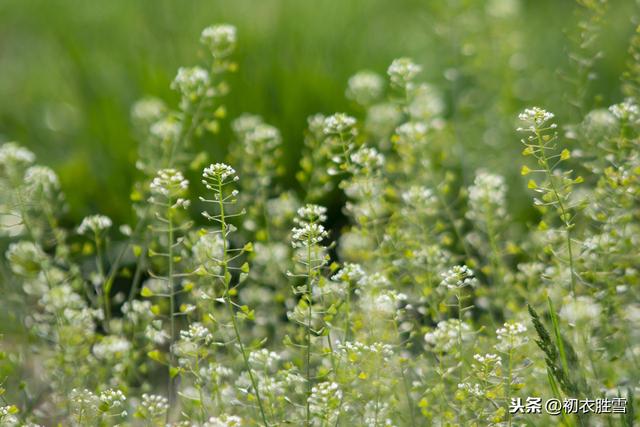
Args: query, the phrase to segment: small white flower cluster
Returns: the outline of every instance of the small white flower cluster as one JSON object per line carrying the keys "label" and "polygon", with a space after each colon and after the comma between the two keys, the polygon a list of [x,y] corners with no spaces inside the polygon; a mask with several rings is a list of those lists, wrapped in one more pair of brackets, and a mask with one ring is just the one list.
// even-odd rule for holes
{"label": "small white flower cluster", "polygon": [[465,341],[469,340],[472,336],[471,327],[466,323],[462,322],[458,319],[450,319],[438,322],[437,327],[431,332],[426,333],[424,338],[427,344],[431,346],[433,351],[437,353],[442,352],[447,352],[456,346],[459,336]]}
{"label": "small white flower cluster", "polygon": [[474,271],[465,265],[456,265],[449,269],[448,271],[441,273],[442,279],[439,285],[452,289],[458,289],[470,286],[473,287],[477,286],[477,280],[474,276]]}
{"label": "small white flower cluster", "polygon": [[384,164],[385,159],[383,155],[376,150],[376,149],[372,147],[362,146],[358,150],[351,154],[350,158],[353,163],[359,168],[371,171],[381,168]]}
{"label": "small white flower cluster", "polygon": [[387,402],[383,402],[379,400],[371,400],[365,405],[364,412],[363,425],[368,426],[395,427],[392,420],[389,417],[389,405]]}
{"label": "small white flower cluster", "polygon": [[152,181],[150,185],[152,196],[150,199],[151,202],[157,203],[160,201],[155,197],[161,196],[167,199],[175,199],[175,201],[171,208],[180,208],[187,209],[191,202],[181,196],[184,196],[188,187],[188,180],[185,179],[181,172],[175,169],[170,168],[158,171],[156,176]]}
{"label": "small white flower cluster", "polygon": [[131,347],[131,343],[125,338],[114,335],[105,336],[101,341],[93,345],[93,353],[98,360],[111,361],[122,358],[124,356],[128,353]]}
{"label": "small white flower cluster", "polygon": [[500,356],[497,355],[492,353],[488,353],[484,355],[478,354],[474,354],[474,360],[475,360],[479,363],[483,364],[496,365],[501,365],[501,361]]}
{"label": "small white flower cluster", "polygon": [[263,124],[263,118],[258,115],[246,113],[242,113],[241,115],[232,121],[231,126],[234,132],[239,139],[244,139],[248,133],[252,132],[255,129],[260,125]]}
{"label": "small white flower cluster", "polygon": [[87,389],[82,389],[82,390],[74,388],[70,391],[69,396],[70,401],[72,405],[72,411],[76,413],[81,412],[92,411],[96,411],[99,403],[99,399],[94,393]]}
{"label": "small white flower cluster", "polygon": [[379,272],[375,272],[371,274],[363,274],[358,283],[359,287],[364,290],[374,290],[386,288],[392,285],[387,277],[383,274]]}
{"label": "small white flower cluster", "polygon": [[[554,114],[538,107],[531,107],[533,108],[528,108],[518,115],[519,120],[525,123],[527,126],[523,128],[522,127],[517,129],[519,131],[525,131],[534,132],[541,128],[550,120],[554,118]],[[553,123],[548,126],[551,128],[555,128],[558,126]]]}
{"label": "small white flower cluster", "polygon": [[170,117],[166,117],[155,122],[150,126],[150,134],[156,138],[161,141],[176,141],[179,139],[182,132],[182,123],[174,118]]}
{"label": "small white flower cluster", "polygon": [[503,352],[508,352],[522,346],[528,342],[528,338],[524,335],[528,329],[521,323],[517,322],[506,322],[503,327],[496,330],[496,335],[499,343],[495,345],[495,348]]}
{"label": "small white flower cluster", "polygon": [[314,418],[318,418],[324,421],[321,425],[330,424],[334,424],[337,416],[337,409],[340,405],[342,400],[343,394],[337,383],[333,382],[323,382],[316,385],[312,388],[310,396],[308,398],[310,411]]}
{"label": "small white flower cluster", "polygon": [[161,119],[166,114],[167,108],[163,101],[154,97],[148,97],[139,100],[134,104],[131,110],[131,116],[133,121],[142,124],[147,124],[153,123]]}
{"label": "small white flower cluster", "polygon": [[391,83],[396,86],[404,89],[408,89],[411,87],[413,79],[422,71],[422,67],[419,65],[414,63],[412,59],[408,58],[399,58],[394,60],[388,68],[387,72],[390,78]]}
{"label": "small white flower cluster", "polygon": [[203,427],[240,427],[244,424],[240,417],[233,415],[226,415],[228,416],[216,417],[210,417],[203,425]]}
{"label": "small white flower cluster", "polygon": [[208,344],[213,340],[213,336],[209,330],[205,326],[198,322],[195,322],[188,326],[190,327],[186,330],[180,330],[180,337],[182,340],[197,344]]}
{"label": "small white flower cluster", "polygon": [[5,254],[6,259],[8,260],[12,270],[15,274],[26,277],[35,275],[42,270],[42,264],[47,260],[47,256],[40,246],[30,241],[20,241],[15,243],[11,243]]}
{"label": "small white flower cluster", "polygon": [[8,405],[0,407],[0,425],[10,427],[19,425],[19,420],[15,415],[18,411],[17,407],[13,405]]}
{"label": "small white flower cluster", "polygon": [[354,361],[366,361],[371,360],[372,357],[381,357],[385,363],[390,361],[394,354],[393,347],[389,344],[378,342],[368,345],[359,341],[346,341],[337,349],[345,356],[347,360]]}
{"label": "small white flower cluster", "polygon": [[[126,400],[126,398],[123,392],[119,390],[115,389],[108,389],[100,393],[99,398],[101,403],[101,407],[104,411],[118,409],[123,407]],[[124,417],[127,413],[126,411],[122,411],[120,415]]]}
{"label": "small white flower cluster", "polygon": [[215,188],[205,180],[212,180],[217,183],[218,181],[224,183],[229,178],[234,181],[240,180],[236,173],[235,169],[228,165],[223,163],[216,163],[206,167],[203,171],[203,178],[206,179],[202,181],[206,188],[210,190],[214,190]]}
{"label": "small white flower cluster", "polygon": [[246,134],[246,139],[247,143],[252,144],[257,144],[261,143],[267,146],[272,146],[276,145],[280,143],[281,139],[280,131],[275,127],[266,123],[258,123],[250,130]]}
{"label": "small white flower cluster", "polygon": [[384,90],[384,81],[382,77],[374,72],[365,70],[357,73],[349,78],[346,93],[346,97],[363,106],[367,106],[381,97]]}
{"label": "small white flower cluster", "polygon": [[180,67],[171,85],[172,89],[177,90],[181,93],[184,99],[193,101],[207,94],[210,89],[210,77],[208,71],[200,67],[196,66],[194,67]]}
{"label": "small white flower cluster", "polygon": [[135,325],[145,322],[149,320],[154,316],[151,310],[151,302],[146,300],[142,301],[142,300],[133,299],[133,300],[125,302],[122,306],[121,310],[127,320],[128,321]]}
{"label": "small white flower cluster", "polygon": [[292,246],[295,248],[316,246],[320,244],[324,239],[328,237],[328,233],[322,224],[316,222],[326,220],[326,208],[316,205],[308,204],[298,210],[298,216],[294,221],[300,226],[292,228]]}
{"label": "small white flower cluster", "polygon": [[635,103],[633,99],[626,99],[621,103],[615,104],[609,107],[609,111],[619,120],[628,122],[633,123],[637,123],[640,119],[640,107]]}
{"label": "small white flower cluster", "polygon": [[325,135],[342,135],[350,133],[355,135],[356,131],[355,124],[356,126],[356,119],[344,113],[337,113],[325,118],[323,124],[323,131]]}
{"label": "small white flower cluster", "polygon": [[407,204],[409,209],[414,214],[423,214],[429,216],[436,216],[439,211],[439,204],[437,196],[434,193],[432,189],[422,186],[411,186],[408,190],[402,193],[402,201]]}
{"label": "small white flower cluster", "polygon": [[469,187],[469,209],[466,215],[469,219],[484,223],[489,215],[498,220],[505,217],[506,213],[506,197],[507,187],[503,176],[483,171],[479,171],[476,175],[473,185]]}
{"label": "small white flower cluster", "polygon": [[292,245],[294,248],[315,246],[320,244],[324,239],[328,237],[328,233],[322,224],[308,223],[298,227],[294,227],[292,231]]}
{"label": "small white flower cluster", "polygon": [[602,306],[589,296],[578,296],[574,298],[567,298],[564,302],[560,310],[559,315],[565,319],[569,323],[573,325],[582,324],[590,322],[598,322],[602,311]]}
{"label": "small white flower cluster", "polygon": [[459,383],[458,385],[458,389],[465,391],[471,395],[478,397],[482,397],[484,396],[484,392],[480,386],[480,385],[476,383],[474,384],[466,382],[467,383]]}
{"label": "small white flower cluster", "polygon": [[267,349],[260,349],[255,351],[254,351],[249,355],[249,359],[250,365],[258,369],[271,372],[275,371],[282,357],[277,353],[270,351]]}
{"label": "small white flower cluster", "polygon": [[397,144],[413,146],[416,145],[424,145],[427,141],[427,135],[429,128],[424,122],[416,121],[409,121],[397,127],[395,131]]}
{"label": "small white flower cluster", "polygon": [[28,167],[30,165],[35,161],[35,155],[29,150],[13,142],[8,142],[0,145],[0,174],[4,168],[6,171],[17,170]]}
{"label": "small white flower cluster", "polygon": [[395,316],[397,314],[399,303],[406,300],[407,296],[394,290],[383,290],[382,292],[376,293],[368,293],[362,297],[361,303],[361,307],[364,312],[374,317],[380,316],[385,317]]}
{"label": "small white flower cluster", "polygon": [[77,230],[79,234],[87,234],[90,232],[93,234],[98,234],[105,230],[109,229],[112,225],[112,221],[109,217],[102,215],[92,215],[84,218],[81,223]]}
{"label": "small white flower cluster", "polygon": [[152,394],[143,393],[142,400],[140,404],[140,412],[142,416],[146,419],[153,419],[163,417],[169,408],[169,403],[167,398],[163,396]]}
{"label": "small white flower cluster", "polygon": [[331,277],[331,280],[342,283],[346,285],[358,283],[365,275],[365,272],[359,264],[351,263],[345,263],[342,267],[342,269]]}
{"label": "small white flower cluster", "polygon": [[60,190],[60,186],[58,177],[53,170],[45,166],[36,165],[28,168],[25,173],[24,177],[24,181],[27,191],[39,193],[39,196],[50,197]]}
{"label": "small white flower cluster", "polygon": [[145,337],[149,340],[157,345],[164,345],[170,338],[167,332],[163,329],[161,320],[157,319],[151,322],[145,329]]}
{"label": "small white flower cluster", "polygon": [[223,256],[224,246],[223,238],[218,233],[206,233],[201,236],[191,249],[195,259],[195,262],[209,274],[218,274],[221,267],[221,261]]}
{"label": "small white flower cluster", "polygon": [[207,27],[202,31],[200,41],[209,48],[214,58],[222,58],[228,56],[235,48],[237,40],[237,32],[236,27],[228,24],[220,24]]}
{"label": "small white flower cluster", "polygon": [[443,123],[435,119],[445,110],[445,104],[439,91],[433,86],[425,83],[422,83],[413,89],[412,94],[412,100],[407,109],[410,116],[415,120],[423,120],[433,125],[433,127],[440,127]]}
{"label": "small white flower cluster", "polygon": [[327,210],[326,207],[318,205],[312,204],[307,204],[304,206],[299,208],[297,211],[298,218],[295,218],[294,221],[299,224],[306,222],[324,222],[327,218],[326,214]]}

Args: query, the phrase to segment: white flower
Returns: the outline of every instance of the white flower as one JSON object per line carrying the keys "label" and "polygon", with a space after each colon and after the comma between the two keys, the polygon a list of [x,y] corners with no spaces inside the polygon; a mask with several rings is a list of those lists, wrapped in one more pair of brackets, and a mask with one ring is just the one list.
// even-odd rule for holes
{"label": "white flower", "polygon": [[477,285],[477,281],[474,276],[474,272],[465,265],[456,265],[447,271],[441,274],[442,278],[440,285],[452,289],[457,289],[470,286],[473,287]]}
{"label": "white flower", "polygon": [[145,419],[151,419],[158,418],[164,416],[169,407],[168,399],[163,396],[146,393],[142,395],[142,400],[140,404],[140,411]]}
{"label": "white flower", "polygon": [[196,322],[191,324],[187,330],[180,330],[180,338],[183,340],[194,343],[202,343],[207,344],[213,340],[213,336],[209,330],[203,325],[200,323]]}
{"label": "white flower", "polygon": [[255,367],[260,370],[275,371],[280,360],[281,360],[281,356],[277,353],[270,351],[267,349],[262,349],[251,352],[249,356],[250,365]]}
{"label": "white flower", "polygon": [[150,130],[151,135],[162,141],[174,141],[178,140],[182,131],[182,126],[180,122],[172,118],[169,117],[155,122],[151,125]]}
{"label": "white flower", "polygon": [[463,390],[474,396],[479,397],[483,397],[484,393],[482,389],[479,384],[475,383],[476,384],[468,383],[459,383],[458,385],[458,389]]}
{"label": "white flower", "polygon": [[323,127],[323,131],[325,135],[333,135],[337,134],[339,135],[349,133],[349,132],[354,133],[355,129],[356,119],[343,113],[337,113],[324,119]]}
{"label": "white flower", "polygon": [[387,71],[392,84],[404,88],[409,87],[413,79],[422,71],[422,67],[416,64],[409,58],[398,58],[392,62]]}
{"label": "white flower", "polygon": [[427,344],[431,346],[434,352],[448,352],[457,345],[459,336],[464,341],[468,341],[472,336],[471,329],[467,323],[462,322],[458,319],[449,319],[444,321],[440,321],[434,330],[425,334],[424,338]]}
{"label": "white flower", "polygon": [[292,244],[293,248],[314,246],[320,244],[329,234],[321,224],[310,223],[312,224],[305,224],[301,227],[294,227],[292,231]]}
{"label": "white flower", "polygon": [[[518,128],[519,131],[534,131],[542,127],[550,120],[554,118],[554,114],[538,107],[531,107],[533,108],[528,108],[518,115],[519,120],[523,122],[527,125],[525,128]],[[554,124],[550,124],[549,127],[554,128],[557,126]]]}
{"label": "white flower", "polygon": [[236,27],[228,24],[220,24],[207,27],[202,31],[200,41],[211,50],[213,56],[219,58],[226,56],[234,50],[237,40],[237,32]]}
{"label": "white flower", "polygon": [[[150,184],[150,189],[153,196],[151,200],[153,202],[157,201],[156,196],[162,196],[165,198],[173,198],[179,200],[179,196],[183,195],[186,191],[188,187],[188,182],[184,177],[181,172],[174,169],[163,169],[159,171]],[[184,206],[184,203],[180,203],[180,206]]]}
{"label": "white flower", "polygon": [[39,245],[29,241],[20,241],[15,243],[11,243],[5,255],[6,259],[9,261],[12,271],[16,274],[22,276],[30,276],[35,275],[42,270],[42,265],[48,258],[46,254]]}
{"label": "white flower", "polygon": [[234,132],[238,137],[238,138],[243,139],[245,135],[252,131],[259,125],[263,123],[263,119],[260,116],[247,113],[243,113],[232,122],[231,126]]}
{"label": "white flower", "polygon": [[235,170],[230,166],[226,164],[222,163],[216,163],[212,164],[203,170],[203,177],[206,179],[218,180],[223,181],[230,177],[234,180],[238,180]]}
{"label": "white flower", "polygon": [[192,100],[206,94],[210,85],[210,80],[209,73],[204,69],[200,67],[180,67],[178,72],[171,85],[172,89],[177,90],[186,98]]}
{"label": "white flower", "polygon": [[348,81],[348,87],[346,91],[346,96],[350,99],[361,105],[366,106],[380,98],[384,89],[384,81],[381,76],[374,72],[364,70],[366,71],[361,71],[351,77]]}
{"label": "white flower", "polygon": [[102,215],[92,215],[94,216],[85,217],[81,223],[77,230],[79,234],[95,233],[97,234],[105,230],[109,229],[112,225],[111,219],[106,216]]}
{"label": "white flower", "polygon": [[337,416],[337,410],[341,404],[343,395],[337,383],[333,382],[323,382],[314,386],[311,391],[311,394],[308,398],[309,408],[313,417],[321,420],[321,425],[330,424],[328,425],[334,424]]}
{"label": "white flower", "polygon": [[496,333],[499,343],[495,345],[495,348],[503,352],[508,352],[527,343],[528,339],[524,335],[528,329],[521,323],[517,322],[505,322],[503,327],[496,330]]}
{"label": "white flower", "polygon": [[297,214],[299,218],[296,219],[298,223],[303,222],[315,222],[317,221],[322,222],[327,219],[326,215],[327,209],[323,206],[312,204],[308,204],[297,210]]}
{"label": "white flower", "polygon": [[192,250],[196,263],[204,268],[208,272],[212,274],[218,274],[220,267],[223,254],[224,241],[220,235],[215,233],[208,233],[201,236],[194,246],[193,244]]}
{"label": "white flower", "polygon": [[411,121],[403,124],[396,129],[397,143],[409,145],[421,145],[427,142],[427,138],[428,126],[424,122],[416,121]]}
{"label": "white flower", "polygon": [[59,180],[58,177],[53,170],[45,166],[37,166],[28,167],[25,173],[24,178],[24,182],[28,190],[39,193],[44,196],[49,197],[53,196],[60,188]]}
{"label": "white flower", "polygon": [[594,299],[588,296],[580,296],[573,298],[567,298],[560,310],[559,315],[565,319],[571,324],[576,324],[590,322],[598,322],[602,310],[601,305],[597,303]]}
{"label": "white flower", "polygon": [[120,390],[114,389],[108,389],[99,394],[99,398],[100,402],[105,405],[107,409],[112,409],[122,407],[126,399],[125,395]]}
{"label": "white flower", "polygon": [[8,169],[15,169],[27,167],[35,161],[35,155],[27,149],[13,142],[8,142],[0,145],[0,173],[3,168]]}
{"label": "white flower", "polygon": [[210,417],[207,422],[203,423],[203,427],[241,427],[243,424],[242,420],[240,417],[232,415],[224,415],[221,417]]}
{"label": "white flower", "polygon": [[152,123],[161,119],[166,113],[167,108],[162,100],[152,97],[144,98],[136,102],[131,109],[131,116],[134,121],[140,123]]}
{"label": "white flower", "polygon": [[439,210],[439,205],[437,197],[430,188],[422,186],[411,186],[408,190],[402,193],[402,200],[408,205],[408,209],[417,213],[423,213],[429,216],[434,216],[438,214]]}
{"label": "white flower", "polygon": [[93,346],[93,354],[99,359],[107,361],[112,361],[115,359],[123,357],[130,350],[131,344],[127,339],[113,335],[109,335],[104,338]]}
{"label": "white flower", "polygon": [[609,107],[609,111],[619,120],[627,121],[633,123],[640,121],[640,108],[633,100],[629,98],[621,103],[613,105]]}
{"label": "white flower", "polygon": [[486,225],[487,217],[491,216],[497,221],[506,216],[506,195],[507,189],[504,177],[484,171],[479,171],[476,175],[473,185],[469,187],[469,210],[465,216],[470,219]]}
{"label": "white flower", "polygon": [[385,159],[383,155],[378,152],[375,148],[370,147],[362,146],[355,152],[351,154],[350,158],[353,163],[361,168],[364,168],[369,170],[373,170],[381,168],[384,164]]}

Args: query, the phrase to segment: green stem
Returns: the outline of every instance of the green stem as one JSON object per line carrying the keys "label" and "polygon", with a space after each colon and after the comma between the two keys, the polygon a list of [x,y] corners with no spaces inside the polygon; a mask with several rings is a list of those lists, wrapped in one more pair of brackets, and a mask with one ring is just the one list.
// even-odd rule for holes
{"label": "green stem", "polygon": [[308,309],[307,312],[306,351],[306,376],[307,388],[306,411],[306,425],[311,426],[310,411],[310,405],[309,400],[312,391],[311,378],[311,371],[310,367],[311,363],[311,335],[312,301],[312,277],[311,254],[311,238],[310,235],[307,239],[307,262],[308,266],[307,277],[307,283],[306,292]]}
{"label": "green stem", "polygon": [[225,305],[227,306],[232,323],[236,340],[243,358],[244,365],[249,375],[255,393],[264,427],[269,427],[264,409],[257,382],[249,362],[247,353],[242,341],[235,313],[233,307],[229,292],[230,279],[229,278],[228,260],[227,233],[228,228],[226,223],[223,196],[223,183],[221,178],[218,178],[217,185],[219,209],[220,209],[220,219],[223,247],[223,259],[222,263],[223,271],[224,295]]}

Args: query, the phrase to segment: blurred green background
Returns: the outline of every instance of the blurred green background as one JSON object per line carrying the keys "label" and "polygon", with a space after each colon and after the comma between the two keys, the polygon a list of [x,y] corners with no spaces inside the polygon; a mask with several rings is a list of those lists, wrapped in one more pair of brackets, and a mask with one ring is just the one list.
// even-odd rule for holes
{"label": "blurred green background", "polygon": [[[70,208],[69,219],[77,221],[86,214],[100,212],[124,222],[132,217],[128,197],[135,172],[136,145],[129,116],[130,105],[144,95],[156,95],[174,105],[178,97],[168,87],[179,65],[197,65],[199,31],[211,23],[229,22],[239,28],[239,46],[235,57],[241,68],[231,79],[232,92],[225,101],[231,118],[244,111],[259,114],[282,131],[286,149],[282,161],[292,177],[300,154],[307,116],[317,112],[354,111],[343,95],[348,76],[365,67],[383,74],[393,58],[409,55],[424,66],[423,77],[441,90],[447,105],[446,115],[456,123],[463,173],[472,175],[474,167],[488,167],[516,177],[520,147],[513,131],[515,114],[526,105],[538,104],[554,112],[568,123],[578,115],[566,102],[572,86],[561,77],[562,70],[571,70],[570,52],[579,14],[573,1],[549,0],[428,1],[408,0],[205,0],[113,0],[105,1],[67,0],[1,0],[0,5],[0,140],[16,140],[34,150],[40,162],[53,167],[60,175]],[[595,47],[606,56],[596,64],[597,78],[589,84],[587,109],[620,101],[619,78],[624,69],[629,36],[633,33],[637,4],[632,1],[612,1]],[[227,121],[220,135],[200,142],[214,153],[221,153],[230,139]]]}

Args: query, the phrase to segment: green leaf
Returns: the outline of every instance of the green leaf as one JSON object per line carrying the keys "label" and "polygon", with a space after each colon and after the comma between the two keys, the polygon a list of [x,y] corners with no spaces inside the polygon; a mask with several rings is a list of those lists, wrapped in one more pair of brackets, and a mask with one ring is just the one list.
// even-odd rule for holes
{"label": "green leaf", "polygon": [[175,378],[180,372],[180,369],[176,367],[170,367],[169,371],[170,375],[171,378]]}
{"label": "green leaf", "polygon": [[144,297],[151,297],[154,295],[153,291],[149,288],[145,286],[145,287],[142,288],[141,292],[141,296]]}
{"label": "green leaf", "polygon": [[242,263],[241,269],[240,269],[242,273],[249,273],[249,265],[246,261],[243,265]]}
{"label": "green leaf", "polygon": [[158,350],[152,350],[147,353],[147,356],[151,359],[155,361],[160,363],[164,363],[164,359],[162,353]]}
{"label": "green leaf", "polygon": [[133,245],[132,247],[132,251],[134,255],[136,258],[140,256],[142,253],[142,247],[138,245]]}

